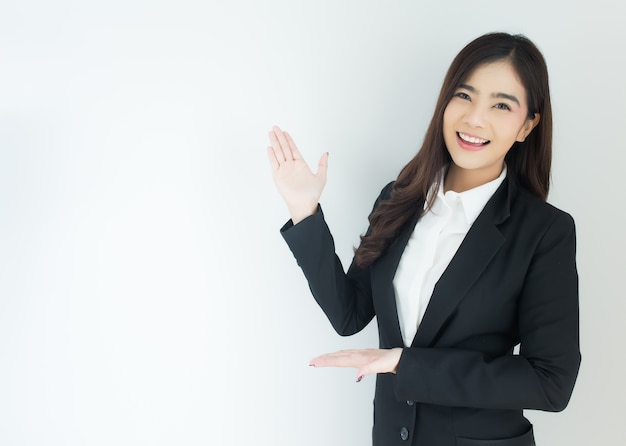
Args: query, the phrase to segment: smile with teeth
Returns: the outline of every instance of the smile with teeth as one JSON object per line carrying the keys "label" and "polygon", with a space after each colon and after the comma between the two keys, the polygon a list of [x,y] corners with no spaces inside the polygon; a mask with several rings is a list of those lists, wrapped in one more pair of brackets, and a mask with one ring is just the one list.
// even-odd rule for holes
{"label": "smile with teeth", "polygon": [[489,143],[490,141],[488,140],[476,137],[466,134],[460,132],[456,132],[459,137],[459,138],[466,142],[473,144],[483,145]]}

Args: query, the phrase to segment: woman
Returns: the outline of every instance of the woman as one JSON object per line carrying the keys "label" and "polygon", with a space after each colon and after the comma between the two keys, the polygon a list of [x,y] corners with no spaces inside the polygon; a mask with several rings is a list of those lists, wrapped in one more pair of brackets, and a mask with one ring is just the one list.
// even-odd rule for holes
{"label": "woman", "polygon": [[[288,133],[273,127],[268,155],[275,183],[287,205],[292,219],[280,230],[308,280],[312,293],[338,333],[346,336],[362,330],[376,315],[380,349],[350,350],[323,355],[310,361],[313,366],[355,367],[358,381],[365,375],[377,374],[374,408],[373,445],[461,445],[534,446],[532,427],[522,409],[562,411],[570,399],[580,364],[578,316],[578,281],[575,260],[575,231],[572,217],[546,203],[550,177],[552,126],[547,67],[539,50],[525,37],[493,32],[475,39],[462,49],[449,68],[420,151],[382,191],[369,218],[370,225],[346,274],[334,251],[333,241],[318,203],[325,183],[328,155],[322,155],[316,175],[309,170]],[[512,353],[519,344],[519,354]]]}

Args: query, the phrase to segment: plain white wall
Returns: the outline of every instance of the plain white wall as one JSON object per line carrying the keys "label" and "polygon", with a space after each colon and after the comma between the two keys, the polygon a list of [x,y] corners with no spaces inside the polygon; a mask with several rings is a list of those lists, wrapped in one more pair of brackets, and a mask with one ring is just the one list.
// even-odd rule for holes
{"label": "plain white wall", "polygon": [[496,30],[524,33],[536,42],[548,60],[555,117],[553,188],[549,201],[574,215],[578,229],[583,364],[570,406],[560,414],[529,413],[541,445],[622,444],[626,438],[622,427],[625,366],[623,352],[626,277],[623,186],[625,111],[623,6],[611,0],[587,2],[408,1],[286,0],[255,1],[145,0],[77,1],[3,0],[0,6],[0,443],[4,445],[161,445],[182,444],[369,445],[374,378],[354,384],[354,371],[307,368],[309,358],[336,349],[376,346],[375,327],[349,338],[338,338],[310,296],[306,283],[278,231],[288,215],[272,184],[265,153],[268,130],[275,123],[289,130],[312,165],[323,151],[330,151],[329,181],[322,202],[342,259],[347,266],[376,194],[412,156],[422,140],[445,70],[458,50],[477,35]]}

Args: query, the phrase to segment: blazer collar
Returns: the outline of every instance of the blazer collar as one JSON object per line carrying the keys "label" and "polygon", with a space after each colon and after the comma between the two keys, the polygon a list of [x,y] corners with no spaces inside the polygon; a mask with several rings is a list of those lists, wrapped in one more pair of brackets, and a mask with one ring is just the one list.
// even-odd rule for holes
{"label": "blazer collar", "polygon": [[[437,283],[423,318],[412,343],[413,347],[425,347],[433,345],[437,340],[447,321],[461,301],[503,244],[504,238],[497,226],[506,220],[510,215],[511,206],[517,194],[517,187],[508,175],[476,219],[455,255]],[[401,257],[420,215],[417,211],[386,252],[372,266],[372,290],[375,296],[381,296],[385,300],[384,305],[378,305],[376,311],[381,327],[392,327],[391,331],[380,332],[383,345],[392,346],[402,346],[403,342],[399,325],[393,280]]]}

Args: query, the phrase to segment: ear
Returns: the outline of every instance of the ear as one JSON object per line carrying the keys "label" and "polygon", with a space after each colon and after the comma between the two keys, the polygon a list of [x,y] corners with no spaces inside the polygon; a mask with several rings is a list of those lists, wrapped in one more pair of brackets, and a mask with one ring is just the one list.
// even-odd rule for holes
{"label": "ear", "polygon": [[540,113],[535,113],[533,118],[527,119],[522,127],[519,132],[516,139],[517,142],[524,142],[527,137],[535,127],[536,127],[540,120]]}

